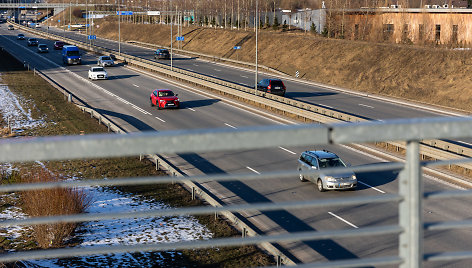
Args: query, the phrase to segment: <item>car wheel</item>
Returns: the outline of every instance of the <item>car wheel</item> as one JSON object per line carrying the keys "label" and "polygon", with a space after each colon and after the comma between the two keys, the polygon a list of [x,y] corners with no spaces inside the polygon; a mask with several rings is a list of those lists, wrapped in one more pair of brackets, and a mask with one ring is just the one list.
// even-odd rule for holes
{"label": "car wheel", "polygon": [[[305,182],[306,180],[303,175],[304,174],[299,174],[299,177],[300,181]],[[300,169],[299,171],[301,171]]]}
{"label": "car wheel", "polygon": [[323,186],[322,180],[320,179],[318,179],[317,182],[317,187],[320,192],[324,192],[325,190]]}
{"label": "car wheel", "polygon": [[152,98],[150,98],[150,103],[151,107],[154,107],[155,106],[152,101]]}

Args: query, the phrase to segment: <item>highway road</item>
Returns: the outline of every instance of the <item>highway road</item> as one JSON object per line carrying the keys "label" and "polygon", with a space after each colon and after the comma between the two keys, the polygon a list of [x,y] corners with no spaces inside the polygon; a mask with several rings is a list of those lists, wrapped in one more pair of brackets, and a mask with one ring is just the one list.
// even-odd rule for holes
{"label": "highway road", "polygon": [[[0,45],[50,77],[130,132],[140,131],[209,128],[236,128],[246,126],[281,124],[297,124],[288,120],[253,112],[243,104],[221,98],[164,78],[143,73],[123,65],[107,68],[110,80],[92,82],[87,79],[87,70],[96,64],[97,55],[84,54],[84,65],[64,67],[59,52],[52,50],[52,40],[40,40],[50,46],[50,53],[38,55],[34,47],[26,47],[26,41],[15,40],[18,30],[8,32],[3,25],[0,29]],[[379,195],[398,192],[397,174],[393,172],[376,172],[378,173],[357,174],[360,184],[356,191],[317,192],[314,184],[307,182],[303,183],[297,178],[280,178],[273,181],[229,182],[219,183],[210,181],[202,184],[225,203],[234,204],[257,202],[275,202],[356,196]],[[312,230],[334,230],[395,224],[398,220],[397,214],[398,204],[387,203],[305,210],[294,210],[244,214],[247,220],[263,233],[270,234]],[[294,170],[300,153],[309,148],[275,148],[267,150],[252,150],[196,154],[167,155],[167,159],[188,175],[227,173],[261,173],[277,170]],[[398,254],[398,240],[396,236],[383,236],[316,241],[303,241],[281,244],[282,249],[297,262],[304,263],[352,258],[388,256]],[[321,99],[328,104],[348,105],[342,109],[355,108],[352,113],[362,112],[364,116],[384,115],[383,119],[396,117],[394,111],[406,113],[407,108],[393,104],[385,103],[345,94],[323,94]],[[454,251],[467,250],[472,236],[467,230],[425,233],[425,252]],[[471,214],[466,201],[451,199],[438,202],[425,202],[424,207],[424,221],[443,221],[467,219]],[[149,105],[149,93],[156,88],[168,88],[179,94],[182,104],[182,110],[159,110]],[[335,152],[352,165],[364,165],[382,162],[380,158],[358,151],[348,146],[326,146],[318,149],[325,149]],[[453,187],[425,176],[424,183],[425,191],[449,190]],[[305,92],[304,100],[322,101],[308,92],[322,92],[320,89],[306,85],[295,91],[290,90],[293,84],[287,83],[290,92]],[[199,60],[180,60],[184,65],[192,61],[196,64],[205,63],[200,72],[223,66]],[[380,108],[386,107],[383,113],[376,113],[368,108],[354,104],[353,99]],[[411,109],[408,117],[433,115],[432,113]],[[455,267],[467,267],[471,264],[466,261],[446,263]],[[122,51],[144,53],[142,48],[127,46]],[[220,71],[216,75],[228,75],[234,72],[244,72],[233,68],[235,70]],[[440,267],[445,263],[433,263],[427,267]],[[239,79],[233,74],[228,79]]]}

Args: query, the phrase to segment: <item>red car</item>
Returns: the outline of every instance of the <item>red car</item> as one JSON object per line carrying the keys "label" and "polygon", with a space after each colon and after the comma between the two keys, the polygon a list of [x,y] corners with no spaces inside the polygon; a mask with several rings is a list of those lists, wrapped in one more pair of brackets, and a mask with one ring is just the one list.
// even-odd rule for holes
{"label": "red car", "polygon": [[171,90],[167,89],[155,89],[151,94],[150,98],[151,106],[158,106],[158,109],[167,108],[179,108],[180,104],[180,101],[177,94],[174,94]]}
{"label": "red car", "polygon": [[54,49],[57,50],[62,49],[65,44],[63,41],[55,41],[54,44]]}

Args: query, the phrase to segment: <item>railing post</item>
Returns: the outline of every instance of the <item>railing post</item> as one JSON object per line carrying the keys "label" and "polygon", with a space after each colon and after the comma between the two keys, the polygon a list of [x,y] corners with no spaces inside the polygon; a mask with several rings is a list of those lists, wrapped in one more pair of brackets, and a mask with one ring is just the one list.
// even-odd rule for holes
{"label": "railing post", "polygon": [[422,175],[420,163],[419,145],[419,141],[408,141],[406,148],[406,161],[404,170],[400,173],[399,180],[399,193],[403,198],[399,205],[399,223],[403,230],[399,238],[399,255],[404,261],[399,268],[417,268],[422,267],[423,255],[423,227],[422,206],[423,192]]}

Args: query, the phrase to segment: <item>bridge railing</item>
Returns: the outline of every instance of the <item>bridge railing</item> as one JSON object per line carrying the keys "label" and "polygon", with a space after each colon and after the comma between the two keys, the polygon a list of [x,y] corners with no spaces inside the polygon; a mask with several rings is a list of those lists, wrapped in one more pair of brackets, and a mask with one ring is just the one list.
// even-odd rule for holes
{"label": "bridge railing", "polygon": [[[470,228],[472,224],[471,220],[424,223],[422,205],[424,199],[435,199],[472,196],[472,191],[456,191],[424,193],[422,185],[422,166],[445,165],[457,162],[470,162],[471,158],[449,161],[421,162],[419,151],[419,139],[458,139],[472,136],[472,118],[430,118],[379,122],[346,123],[327,125],[266,126],[235,129],[213,129],[149,132],[124,135],[105,134],[99,135],[44,137],[32,139],[5,139],[0,141],[0,162],[20,162],[128,156],[146,154],[174,154],[274,148],[281,146],[304,146],[394,141],[406,141],[406,163],[388,163],[349,168],[356,172],[370,172],[380,170],[398,170],[398,193],[333,199],[295,201],[196,207],[144,211],[128,213],[91,213],[0,221],[0,228],[16,225],[26,225],[62,222],[76,222],[107,219],[209,214],[213,213],[280,210],[393,202],[398,203],[398,224],[376,227],[362,227],[357,229],[282,233],[276,235],[254,234],[237,238],[225,238],[169,243],[90,247],[0,253],[0,262],[8,262],[21,260],[80,256],[124,252],[158,251],[255,244],[278,243],[356,237],[368,237],[389,234],[399,235],[398,255],[336,261],[309,265],[313,267],[355,267],[389,265],[397,265],[401,267],[422,267],[423,262],[472,259],[472,252],[424,252],[424,231],[437,231]],[[0,192],[21,191],[59,187],[63,188],[87,186],[134,185],[152,183],[226,181],[270,180],[282,177],[291,177],[296,180],[299,174],[294,165],[293,170],[258,174],[228,174],[203,176],[126,178],[120,179],[68,181],[49,183],[0,185]],[[344,171],[338,168],[327,171],[335,173]],[[302,174],[318,174],[317,169]],[[283,261],[279,264],[294,264]]]}

